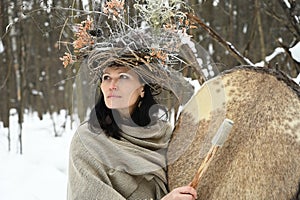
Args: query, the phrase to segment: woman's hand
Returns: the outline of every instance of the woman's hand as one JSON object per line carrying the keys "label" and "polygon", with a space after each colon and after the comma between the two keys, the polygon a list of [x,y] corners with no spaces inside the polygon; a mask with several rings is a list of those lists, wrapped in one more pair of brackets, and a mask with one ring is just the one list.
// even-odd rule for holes
{"label": "woman's hand", "polygon": [[193,200],[197,199],[197,193],[195,189],[193,187],[189,186],[182,186],[184,187],[180,187],[176,188],[169,193],[160,200]]}

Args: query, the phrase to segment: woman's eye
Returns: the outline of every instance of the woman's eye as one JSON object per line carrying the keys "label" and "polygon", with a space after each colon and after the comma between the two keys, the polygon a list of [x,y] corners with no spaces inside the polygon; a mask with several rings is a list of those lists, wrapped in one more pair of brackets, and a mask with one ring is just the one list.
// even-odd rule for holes
{"label": "woman's eye", "polygon": [[130,77],[124,74],[122,74],[121,76],[120,74],[120,79],[128,79]]}
{"label": "woman's eye", "polygon": [[102,81],[107,80],[109,80],[111,78],[107,75],[105,75],[102,77]]}

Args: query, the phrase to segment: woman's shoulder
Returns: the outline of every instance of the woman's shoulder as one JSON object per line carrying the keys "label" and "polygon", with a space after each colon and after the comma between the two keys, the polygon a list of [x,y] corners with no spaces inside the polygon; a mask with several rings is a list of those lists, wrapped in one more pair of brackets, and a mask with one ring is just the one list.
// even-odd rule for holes
{"label": "woman's shoulder", "polygon": [[105,143],[107,140],[107,138],[105,134],[102,134],[101,130],[98,131],[100,132],[96,132],[96,131],[91,129],[89,124],[88,121],[85,121],[80,124],[77,129],[73,136],[71,143],[71,150],[75,151],[79,151],[81,150],[77,150],[81,147],[85,149],[95,148],[101,144]]}
{"label": "woman's shoulder", "polygon": [[77,131],[76,132],[86,131],[89,130],[89,125],[88,121],[83,121],[83,123],[82,121],[78,127],[77,126]]}
{"label": "woman's shoulder", "polygon": [[88,121],[84,121],[78,126],[76,131],[73,136],[73,141],[80,140],[91,140],[96,137],[100,135],[101,135],[102,129],[96,130],[92,129]]}
{"label": "woman's shoulder", "polygon": [[89,122],[90,121],[83,121],[77,128],[76,132],[79,133],[97,134],[101,133],[102,132],[104,131],[100,128],[93,128]]}

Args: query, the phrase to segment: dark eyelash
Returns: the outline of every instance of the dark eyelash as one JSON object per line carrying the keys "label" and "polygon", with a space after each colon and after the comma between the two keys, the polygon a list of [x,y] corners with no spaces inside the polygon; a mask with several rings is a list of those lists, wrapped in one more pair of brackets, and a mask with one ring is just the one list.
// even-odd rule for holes
{"label": "dark eyelash", "polygon": [[125,78],[126,78],[126,79],[130,77],[124,74],[123,74],[119,77],[122,78],[120,77]]}
{"label": "dark eyelash", "polygon": [[102,78],[102,80],[106,80],[110,77],[108,75],[104,75]]}

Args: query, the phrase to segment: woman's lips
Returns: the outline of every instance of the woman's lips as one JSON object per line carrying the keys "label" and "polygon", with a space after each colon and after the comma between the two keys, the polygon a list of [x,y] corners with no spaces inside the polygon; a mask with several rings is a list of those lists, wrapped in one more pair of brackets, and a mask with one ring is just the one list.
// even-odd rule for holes
{"label": "woman's lips", "polygon": [[117,95],[113,95],[115,94],[111,95],[108,95],[108,98],[121,98],[121,96]]}

